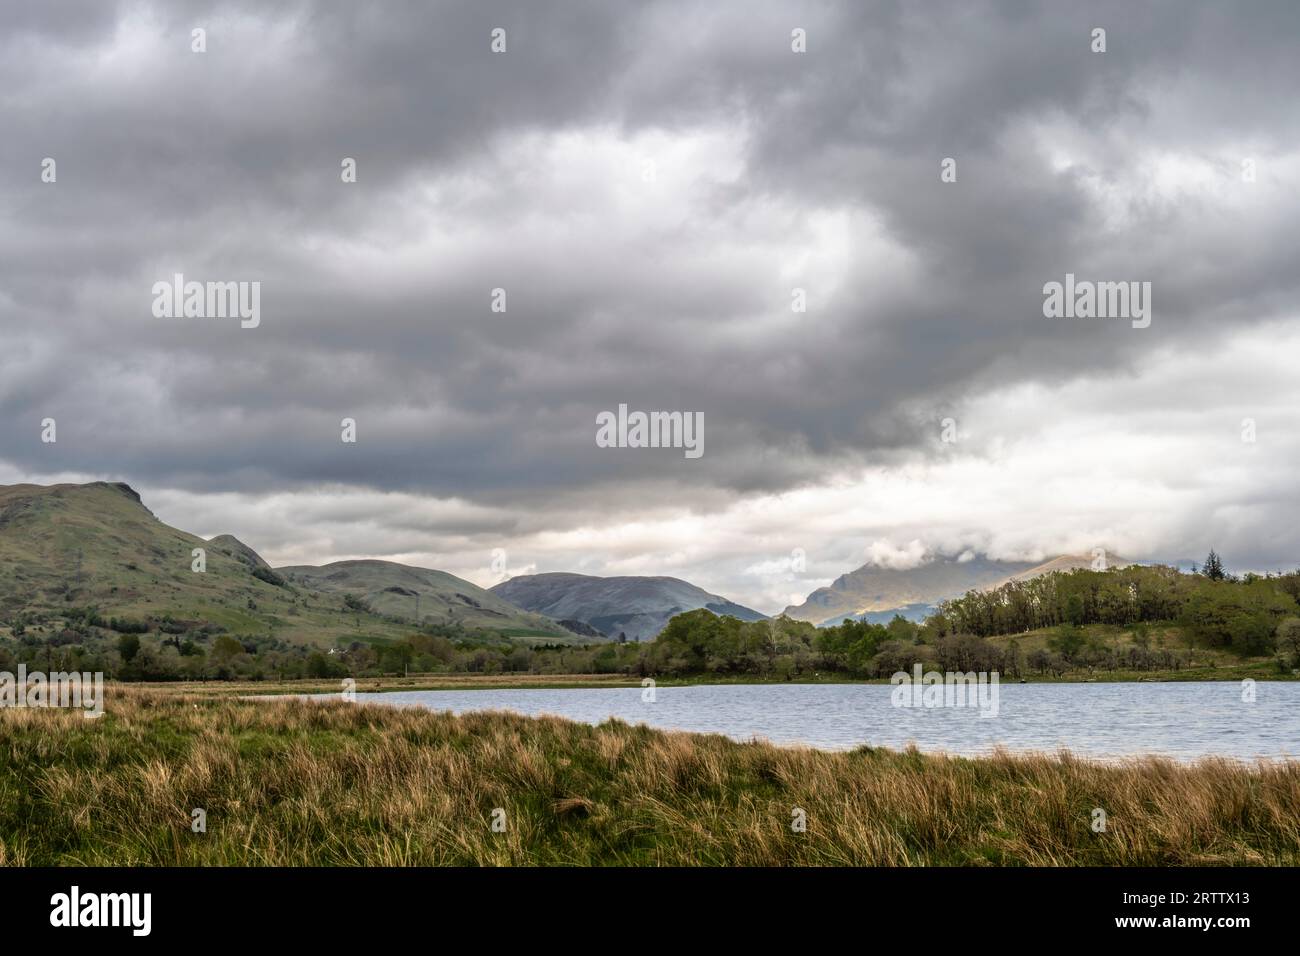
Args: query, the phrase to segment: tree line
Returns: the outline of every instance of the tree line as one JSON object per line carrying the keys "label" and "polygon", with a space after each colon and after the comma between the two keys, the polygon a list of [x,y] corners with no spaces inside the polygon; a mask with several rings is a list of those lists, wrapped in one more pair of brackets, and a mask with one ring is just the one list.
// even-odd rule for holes
{"label": "tree line", "polygon": [[943,603],[926,624],[938,635],[964,633],[978,636],[1013,635],[1043,628],[1100,624],[1131,628],[1138,624],[1175,623],[1188,635],[1207,646],[1227,648],[1249,657],[1272,652],[1281,623],[1300,612],[1300,572],[1274,575],[1247,574],[1238,578],[1225,572],[1217,555],[1212,550],[1201,572],[1187,574],[1166,566],[1132,566],[1104,571],[1082,570],[1058,572],[1027,580],[1014,581],[988,591],[970,593]]}

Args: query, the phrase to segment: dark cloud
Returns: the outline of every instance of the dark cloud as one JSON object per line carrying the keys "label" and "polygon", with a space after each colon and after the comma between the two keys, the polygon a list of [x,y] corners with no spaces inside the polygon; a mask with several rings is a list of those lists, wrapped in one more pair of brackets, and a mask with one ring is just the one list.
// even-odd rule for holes
{"label": "dark cloud", "polygon": [[[1198,349],[1294,315],[1297,151],[1300,7],[1279,1],[1233,11],[1212,3],[757,4],[432,4],[86,3],[6,8],[0,23],[0,449],[9,467],[23,473],[100,472],[175,490],[265,493],[327,484],[409,492],[573,519],[573,508],[721,507],[739,495],[816,486],[848,468],[932,452],[934,421],[993,388],[1139,370],[1168,351]],[[1066,274],[1153,282],[1156,315],[1151,329],[1043,319],[1041,285]],[[706,456],[690,462],[674,451],[614,452],[594,446],[595,414],[619,405],[704,412]],[[189,278],[263,282],[262,326],[152,318],[150,286],[177,271]],[[58,446],[42,445],[37,424],[58,417]],[[359,421],[356,447],[338,441],[343,416]],[[339,183],[342,157],[358,160],[359,182]],[[793,287],[807,288],[809,313],[790,313]],[[808,53],[790,53],[791,28],[808,30]],[[44,156],[58,160],[58,184],[38,180]],[[190,52],[191,28],[208,30],[208,53]],[[508,52],[489,52],[491,28],[507,29]],[[957,159],[958,182],[939,182],[942,158]],[[1107,29],[1107,53],[1090,52],[1091,28]],[[1240,160],[1258,160],[1258,182],[1241,183]],[[487,308],[495,287],[509,293],[505,315]]]}

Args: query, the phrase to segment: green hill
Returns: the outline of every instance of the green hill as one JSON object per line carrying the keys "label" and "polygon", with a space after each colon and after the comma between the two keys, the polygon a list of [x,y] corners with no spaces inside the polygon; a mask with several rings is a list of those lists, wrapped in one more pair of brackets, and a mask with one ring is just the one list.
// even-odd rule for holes
{"label": "green hill", "polygon": [[[399,637],[410,630],[400,622],[345,610],[337,597],[288,586],[252,549],[227,534],[207,540],[161,523],[143,504],[138,494],[125,484],[98,482],[86,484],[0,486],[0,619],[12,621],[21,616],[54,624],[91,606],[105,622],[115,618],[174,633],[223,631],[235,636],[269,636],[303,645],[332,646],[338,640]],[[202,573],[192,569],[195,548],[205,551],[206,568]]]}
{"label": "green hill", "polygon": [[378,560],[339,561],[325,566],[290,566],[276,569],[289,583],[328,594],[353,595],[378,613],[414,622],[490,629],[517,639],[559,640],[568,643],[581,643],[588,639],[575,634],[543,615],[527,612],[486,590],[445,572]]}

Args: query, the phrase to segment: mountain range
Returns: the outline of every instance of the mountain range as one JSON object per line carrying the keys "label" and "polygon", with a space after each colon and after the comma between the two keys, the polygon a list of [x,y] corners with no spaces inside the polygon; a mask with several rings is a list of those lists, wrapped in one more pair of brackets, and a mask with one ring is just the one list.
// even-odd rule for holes
{"label": "mountain range", "polygon": [[[0,486],[0,613],[66,611],[75,607],[94,607],[103,618],[164,621],[181,629],[214,628],[237,634],[269,634],[294,642],[329,646],[360,634],[380,639],[401,637],[415,620],[415,595],[419,594],[421,618],[439,623],[488,628],[507,636],[538,640],[587,641],[543,617],[514,608],[479,587],[448,574],[381,561],[341,562],[321,568],[297,567],[274,569],[252,548],[229,534],[206,539],[164,524],[145,507],[138,494],[125,484],[99,482],[83,484]],[[344,594],[351,594],[364,604],[344,611]],[[197,569],[196,549],[202,552],[202,570]]]}
{"label": "mountain range", "polygon": [[[228,533],[206,539],[162,523],[126,483],[95,482],[86,484],[0,486],[0,619],[24,612],[67,614],[74,608],[94,608],[103,619],[164,622],[173,633],[199,629],[268,636],[325,647],[363,637],[381,641],[408,634],[412,624],[449,626],[525,643],[588,643],[604,640],[651,641],[674,615],[701,608],[753,622],[766,616],[678,578],[661,576],[600,577],[574,573],[545,573],[519,576],[485,589],[446,572],[379,560],[340,561],[322,566],[271,567],[253,548]],[[895,614],[920,620],[939,602],[975,590],[1059,570],[1092,566],[1090,556],[1065,555],[1044,563],[939,558],[915,568],[895,569],[866,565],[844,575],[783,612],[793,618],[824,626],[850,618],[885,622]],[[195,570],[200,549],[204,566]]]}
{"label": "mountain range", "polygon": [[[678,579],[663,577],[600,578],[563,574],[527,576],[487,590],[446,572],[379,560],[340,561],[318,567],[302,565],[273,568],[250,546],[228,533],[206,539],[162,523],[124,483],[95,482],[86,484],[0,486],[0,618],[21,612],[65,614],[74,608],[93,607],[103,619],[164,622],[168,628],[276,636],[294,642],[327,646],[358,637],[383,640],[402,636],[413,623],[457,626],[527,643],[590,643],[624,636],[632,641],[652,639],[674,614],[702,607],[756,621],[764,616]],[[197,551],[202,551],[202,570],[196,570]]]}

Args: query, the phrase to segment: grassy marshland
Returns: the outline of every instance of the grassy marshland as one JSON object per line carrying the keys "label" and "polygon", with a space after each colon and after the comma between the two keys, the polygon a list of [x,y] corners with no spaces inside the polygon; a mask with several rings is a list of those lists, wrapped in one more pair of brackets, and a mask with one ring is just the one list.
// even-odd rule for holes
{"label": "grassy marshland", "polygon": [[[834,753],[732,742],[717,736],[670,734],[613,722],[597,726],[500,714],[452,715],[332,702],[250,701],[114,686],[103,718],[85,721],[78,711],[0,710],[0,862],[13,865],[507,864],[905,865],[932,864],[1151,865],[1300,863],[1300,763],[1247,766],[1220,760],[1185,766],[1157,759],[1107,766],[1059,755],[966,760],[875,750]],[[207,811],[207,833],[191,832],[191,810]],[[795,806],[807,811],[807,833],[790,830]],[[1108,812],[1107,833],[1092,832],[1095,807]],[[492,811],[505,809],[506,832],[492,832]]]}

